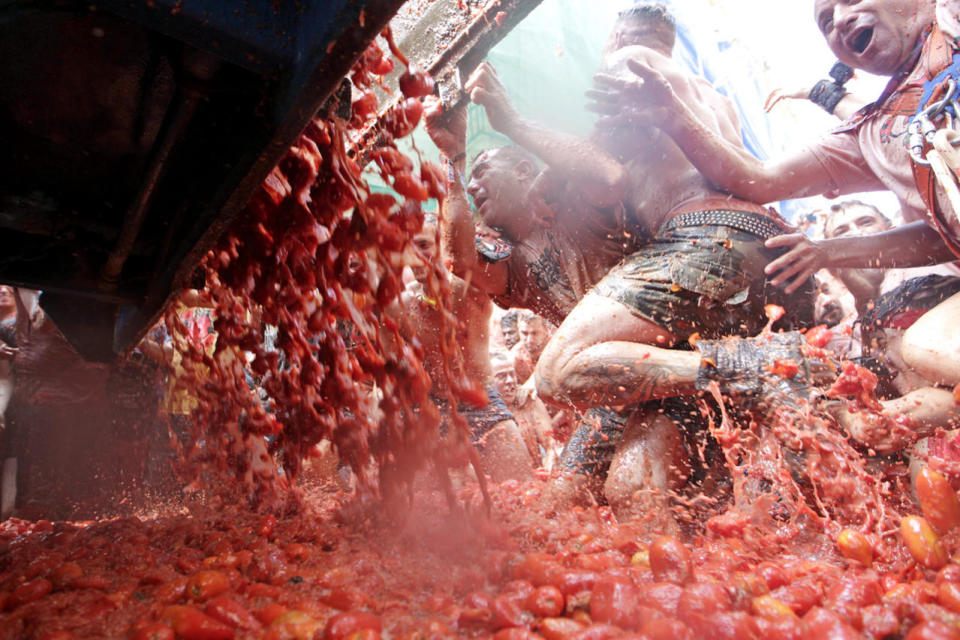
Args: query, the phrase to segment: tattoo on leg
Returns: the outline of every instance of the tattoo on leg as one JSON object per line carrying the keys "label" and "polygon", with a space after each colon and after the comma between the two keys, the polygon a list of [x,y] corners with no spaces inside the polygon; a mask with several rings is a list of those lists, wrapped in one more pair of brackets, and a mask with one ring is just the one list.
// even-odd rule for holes
{"label": "tattoo on leg", "polygon": [[576,368],[564,381],[565,393],[573,403],[595,405],[621,405],[674,396],[683,388],[679,368],[664,364],[634,359],[608,359],[602,362],[594,362]]}

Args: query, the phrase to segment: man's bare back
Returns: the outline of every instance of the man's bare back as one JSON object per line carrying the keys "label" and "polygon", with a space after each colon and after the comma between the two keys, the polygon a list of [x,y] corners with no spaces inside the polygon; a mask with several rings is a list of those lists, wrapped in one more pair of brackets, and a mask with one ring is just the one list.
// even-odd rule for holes
{"label": "man's bare back", "polygon": [[[625,200],[641,222],[650,231],[656,231],[663,223],[670,212],[688,203],[706,198],[724,197],[728,195],[714,188],[693,165],[670,137],[655,127],[632,128],[626,133],[622,125],[610,129],[611,137],[617,139],[617,145],[628,145],[623,156],[631,158],[625,163],[629,176],[629,184]],[[633,75],[627,66],[627,60],[638,60],[657,69],[666,77],[670,78],[673,87],[684,101],[702,120],[732,144],[741,145],[738,117],[732,102],[717,92],[709,82],[686,71],[670,58],[655,50],[643,46],[636,45],[620,49],[608,56],[604,63],[604,72],[622,81],[632,82]]]}

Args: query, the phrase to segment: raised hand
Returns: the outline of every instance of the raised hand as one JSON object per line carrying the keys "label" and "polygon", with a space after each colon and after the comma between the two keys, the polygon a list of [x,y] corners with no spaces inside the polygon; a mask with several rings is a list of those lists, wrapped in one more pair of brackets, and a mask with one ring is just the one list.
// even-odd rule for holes
{"label": "raised hand", "polygon": [[519,120],[519,116],[510,99],[506,89],[493,66],[484,61],[470,76],[464,87],[469,94],[472,102],[484,107],[490,124],[495,130],[508,135],[512,128]]}
{"label": "raised hand", "polygon": [[431,139],[438,148],[447,158],[452,160],[465,152],[466,144],[467,114],[466,108],[462,106],[451,110],[445,110],[441,101],[435,96],[430,95],[424,99],[424,126]]}
{"label": "raised hand", "polygon": [[679,103],[679,98],[664,75],[641,59],[632,59],[627,61],[628,67],[635,77],[625,78],[599,73],[593,77],[598,88],[587,91],[587,97],[593,101],[587,105],[588,109],[602,115],[597,125],[604,126],[629,125],[640,126],[662,126],[667,122]]}
{"label": "raised hand", "polygon": [[810,92],[810,87],[796,87],[791,89],[777,88],[772,91],[768,96],[765,102],[764,107],[765,112],[769,113],[777,103],[785,99],[807,99]]}

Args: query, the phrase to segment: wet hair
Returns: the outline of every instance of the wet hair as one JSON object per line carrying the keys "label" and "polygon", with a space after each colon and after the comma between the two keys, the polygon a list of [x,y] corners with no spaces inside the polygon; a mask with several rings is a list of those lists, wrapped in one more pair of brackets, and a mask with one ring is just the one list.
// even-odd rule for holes
{"label": "wet hair", "polygon": [[506,351],[497,350],[490,353],[491,366],[494,367],[506,365],[512,367],[513,365],[513,360]]}
{"label": "wet hair", "polygon": [[893,225],[892,221],[874,205],[860,200],[852,199],[830,205],[828,213],[824,219],[823,226],[824,237],[827,237],[827,230],[831,217],[835,214],[843,213],[848,209],[852,207],[862,207],[867,208],[875,212],[880,219],[890,229]]}
{"label": "wet hair", "polygon": [[495,147],[481,151],[473,159],[470,164],[472,169],[478,158],[485,153],[496,151],[498,156],[506,158],[514,166],[523,161],[530,163],[536,172],[540,167],[540,163],[537,157],[526,149],[517,145],[506,145],[508,146]]}
{"label": "wet hair", "polygon": [[658,21],[666,25],[675,31],[677,26],[675,18],[664,4],[659,2],[640,2],[629,8],[618,13],[617,21],[628,20],[635,20]]}
{"label": "wet hair", "polygon": [[521,324],[528,324],[534,322],[539,322],[546,328],[549,326],[546,320],[532,311],[528,310],[522,310],[518,315],[518,326]]}

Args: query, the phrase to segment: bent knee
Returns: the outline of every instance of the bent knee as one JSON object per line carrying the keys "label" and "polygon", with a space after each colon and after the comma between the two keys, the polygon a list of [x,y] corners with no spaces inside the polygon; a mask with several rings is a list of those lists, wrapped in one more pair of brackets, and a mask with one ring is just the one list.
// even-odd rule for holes
{"label": "bent knee", "polygon": [[936,384],[953,385],[960,382],[960,342],[957,335],[945,335],[941,332],[922,331],[922,327],[914,325],[904,333],[901,345],[901,357],[909,367],[929,381]]}

